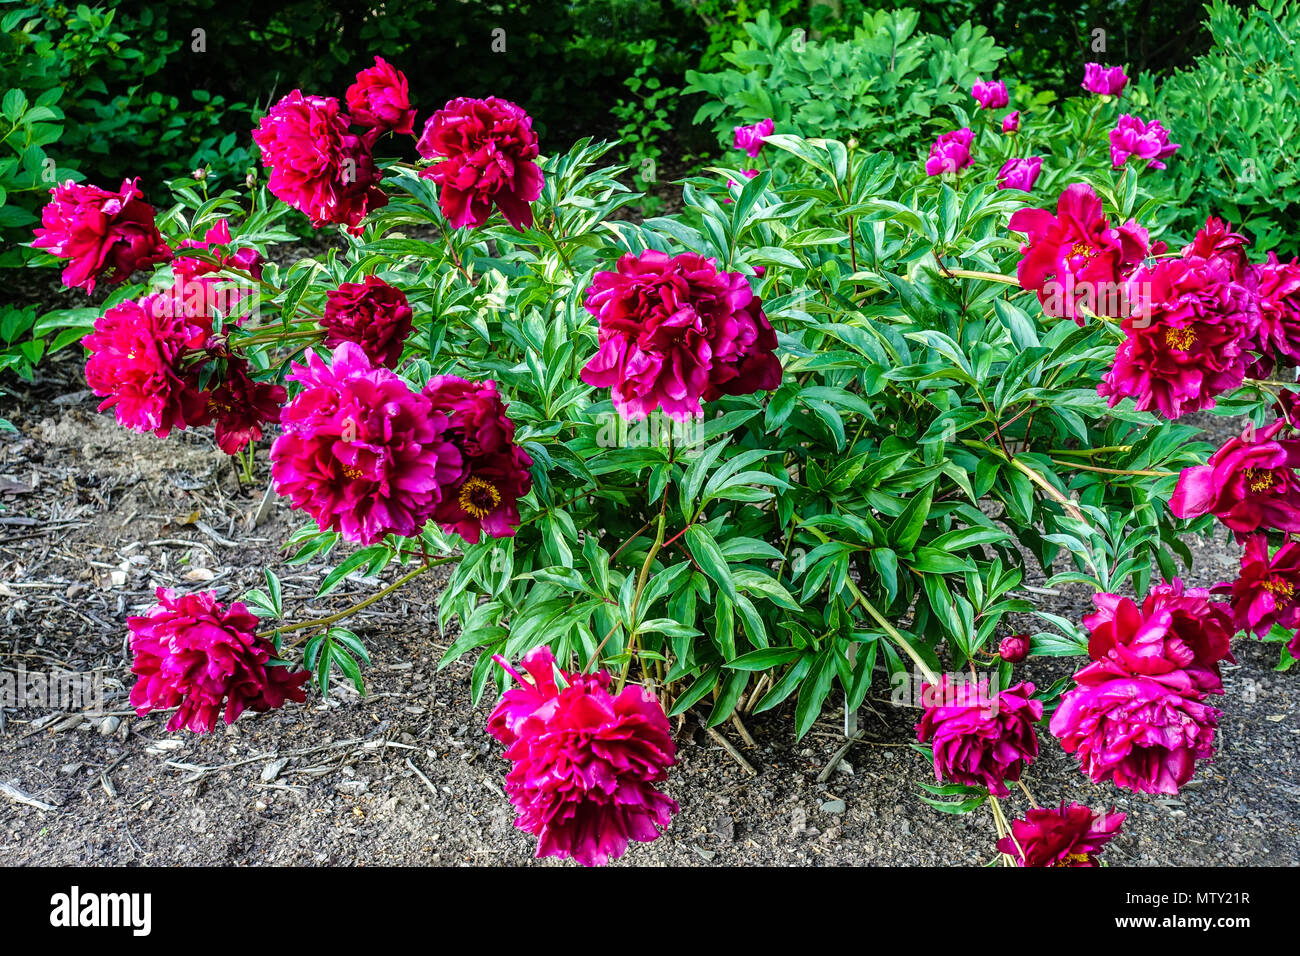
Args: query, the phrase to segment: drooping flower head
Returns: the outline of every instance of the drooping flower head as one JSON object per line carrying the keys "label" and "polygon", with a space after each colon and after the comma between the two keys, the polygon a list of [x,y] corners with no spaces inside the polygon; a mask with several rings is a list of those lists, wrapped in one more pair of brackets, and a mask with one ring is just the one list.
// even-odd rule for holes
{"label": "drooping flower head", "polygon": [[1004,134],[1011,134],[1019,131],[1020,127],[1020,111],[1012,111],[1003,118],[1001,129]]}
{"label": "drooping flower head", "polygon": [[1024,159],[1016,158],[1009,159],[1000,169],[997,175],[998,189],[1015,189],[1031,193],[1035,183],[1040,173],[1044,158],[1040,156],[1033,156]]}
{"label": "drooping flower head", "polygon": [[345,101],[354,123],[382,132],[389,131],[401,134],[412,134],[416,111],[411,107],[407,79],[403,73],[379,56],[375,56],[375,65],[357,72],[355,82],[346,90]]}
{"label": "drooping flower head", "polygon": [[1179,518],[1193,518],[1212,512],[1242,541],[1251,533],[1261,530],[1300,531],[1300,479],[1294,470],[1300,466],[1300,440],[1280,437],[1286,423],[1275,422],[1262,429],[1247,428],[1240,437],[1231,438],[1212,455],[1207,464],[1183,470],[1169,502],[1172,512]]}
{"label": "drooping flower head", "polygon": [[1035,291],[1048,317],[1068,317],[1082,326],[1088,314],[1117,318],[1124,312],[1124,283],[1148,254],[1163,251],[1163,244],[1151,247],[1146,231],[1131,220],[1121,226],[1112,226],[1096,193],[1087,184],[1072,184],[1059,196],[1055,215],[1045,209],[1020,209],[1010,217],[1009,228],[1027,235],[1017,272],[1021,288]]}
{"label": "drooping flower head", "polygon": [[159,587],[156,594],[159,603],[144,615],[127,618],[133,659],[132,673],[139,676],[131,691],[130,702],[140,716],[155,710],[178,707],[166,726],[170,732],[185,728],[198,733],[212,732],[219,717],[230,725],[244,710],[265,711],[280,707],[288,700],[303,702],[306,695],[301,685],[311,676],[305,671],[292,671],[287,667],[268,663],[276,654],[272,641],[255,635],[259,621],[240,601],[226,606],[217,601],[213,591],[178,596],[173,590]]}
{"label": "drooping flower head", "polygon": [[1105,67],[1097,63],[1087,63],[1085,67],[1085,73],[1081,88],[1098,95],[1119,95],[1129,81],[1122,66]]}
{"label": "drooping flower head", "polygon": [[638,256],[628,252],[618,260],[616,272],[597,272],[587,293],[585,308],[599,319],[599,350],[581,371],[583,380],[594,387],[611,389],[615,406],[626,419],[641,419],[658,408],[679,421],[702,415],[701,401],[711,401],[722,395],[741,395],[778,387],[782,369],[775,353],[777,338],[744,274],[718,271],[715,261],[690,252],[672,256],[650,249]]}
{"label": "drooping flower head", "polygon": [[295,363],[287,380],[299,382],[304,388],[281,412],[282,433],[271,446],[272,474],[277,491],[314,518],[321,529],[338,531],[348,540],[370,545],[390,533],[407,536],[417,533],[432,515],[447,487],[458,481],[464,468],[460,452],[446,439],[447,417],[433,411],[427,398],[414,391],[392,371],[371,364],[361,347],[346,341],[335,349],[329,366],[317,353],[308,351],[305,364]]}
{"label": "drooping flower head", "polygon": [[945,173],[956,173],[972,164],[970,149],[974,134],[970,128],[964,127],[940,135],[931,148],[925,167],[927,175],[939,175]]}
{"label": "drooping flower head", "polygon": [[733,129],[734,137],[733,144],[735,149],[744,151],[748,157],[753,158],[758,156],[766,137],[774,134],[774,119],[767,118],[750,126],[738,126]]}
{"label": "drooping flower head", "polygon": [[541,196],[545,176],[535,161],[540,152],[530,117],[519,105],[496,97],[477,99],[462,97],[452,100],[428,119],[416,148],[423,158],[440,160],[419,174],[439,185],[439,206],[453,228],[477,228],[487,221],[494,205],[517,230],[532,227],[533,213],[530,204]]}
{"label": "drooping flower head", "polygon": [[554,655],[545,644],[528,653],[520,664],[532,681],[512,669],[502,658],[494,658],[516,678],[518,686],[506,691],[489,719],[488,731],[507,747],[504,756],[514,764],[505,781],[505,791],[518,813],[515,826],[538,837],[537,857],[573,858],[585,866],[603,865],[623,855],[630,841],[653,842],[678,810],[677,803],[657,789],[676,757],[666,715],[652,693],[630,684],[616,696],[610,693],[611,676],[604,671],[591,675],[561,671],[562,684],[556,680]]}
{"label": "drooping flower head", "polygon": [[1024,867],[1094,867],[1098,865],[1098,857],[1106,844],[1117,835],[1126,815],[1122,813],[1096,814],[1086,806],[1062,803],[1059,808],[1050,807],[1030,809],[1023,820],[1011,821],[1011,834],[999,840],[996,846],[1000,851],[1014,857],[1018,865]]}
{"label": "drooping flower head", "polygon": [[1258,321],[1258,306],[1250,290],[1234,281],[1222,260],[1166,259],[1136,273],[1128,286],[1128,315],[1122,320],[1126,339],[1118,348],[1115,360],[1097,390],[1113,406],[1125,397],[1135,398],[1137,410],[1155,410],[1168,419],[1215,406],[1216,396],[1241,385],[1245,376],[1250,346]]}
{"label": "drooping flower head", "polygon": [[325,344],[332,348],[344,342],[353,342],[359,345],[373,364],[393,368],[399,363],[405,341],[412,328],[413,312],[403,291],[370,274],[361,283],[345,283],[327,293],[325,309],[320,324],[325,333]]}
{"label": "drooping flower head", "polygon": [[1229,593],[1235,626],[1258,637],[1264,637],[1275,624],[1294,631],[1300,627],[1300,542],[1287,541],[1271,555],[1266,534],[1254,534],[1247,540],[1238,578],[1230,584],[1219,585],[1216,591]]}
{"label": "drooping flower head", "polygon": [[1131,155],[1146,161],[1146,168],[1165,169],[1164,160],[1180,149],[1180,144],[1169,142],[1169,132],[1157,121],[1145,122],[1138,117],[1130,114],[1121,114],[1116,127],[1109,134],[1112,163],[1114,168],[1121,168]]}
{"label": "drooping flower head", "polygon": [[137,178],[125,180],[117,194],[89,184],[82,185],[69,180],[50,189],[52,200],[42,210],[42,225],[35,229],[34,248],[44,249],[59,258],[68,260],[61,277],[65,286],[92,292],[98,279],[118,285],[135,273],[167,260],[171,253],[156,227],[153,207],[143,201]]}
{"label": "drooping flower head", "polygon": [[1022,772],[1038,755],[1038,744],[1033,725],[1043,716],[1043,703],[1031,697],[1036,687],[1031,683],[1022,683],[997,693],[974,682],[954,683],[945,675],[938,686],[922,684],[922,698],[925,708],[921,721],[915,726],[918,741],[932,743],[934,772],[938,781],[985,787],[996,797],[1009,794],[1005,781],[1019,781]]}
{"label": "drooping flower head", "polygon": [[434,412],[445,416],[449,422],[446,437],[460,452],[464,465],[461,479],[447,487],[433,517],[444,530],[458,534],[470,543],[477,543],[484,532],[493,537],[512,537],[521,520],[517,501],[531,490],[531,457],[514,442],[515,425],[507,414],[507,405],[499,398],[495,381],[470,382],[455,376],[445,375],[431,378],[422,391]]}
{"label": "drooping flower head", "polygon": [[972,91],[972,95],[981,109],[1000,109],[1008,105],[1009,101],[1008,92],[1004,81],[984,81],[980,80],[975,82]]}
{"label": "drooping flower head", "polygon": [[349,117],[341,111],[339,101],[333,97],[305,96],[296,89],[275,104],[252,134],[261,151],[263,165],[272,168],[268,188],[277,198],[308,216],[317,229],[330,224],[345,224],[353,235],[361,234],[361,221],[368,212],[386,206],[388,199],[379,187],[382,177],[373,160],[370,148],[362,137],[349,132]]}

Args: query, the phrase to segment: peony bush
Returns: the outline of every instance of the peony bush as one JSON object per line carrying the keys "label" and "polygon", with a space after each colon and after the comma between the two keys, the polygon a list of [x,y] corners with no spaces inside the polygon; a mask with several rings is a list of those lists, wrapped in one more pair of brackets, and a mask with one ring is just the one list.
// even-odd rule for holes
{"label": "peony bush", "polygon": [[[296,620],[273,572],[240,602],[159,590],[157,608],[128,620],[138,712],[176,708],[168,728],[200,731],[328,689],[336,673],[363,690],[368,648],[346,619],[434,568],[452,565],[437,605],[450,662],[471,656],[473,696],[499,699],[486,726],[511,766],[503,785],[538,853],[598,866],[672,828],[673,719],[692,711],[708,726],[783,707],[799,737],[830,707],[856,712],[872,686],[919,687],[916,747],[934,767],[921,797],[943,813],[991,807],[996,857],[1009,866],[1094,866],[1124,815],[1031,794],[1032,766],[1050,734],[1100,787],[1175,795],[1214,754],[1221,672],[1235,639],[1279,643],[1283,670],[1295,663],[1300,612],[1300,488],[1294,369],[1300,360],[1300,264],[1252,260],[1248,241],[1214,217],[1184,243],[1160,204],[1158,176],[1180,156],[1160,120],[1128,111],[1124,68],[1090,63],[1079,102],[1046,109],[1001,78],[981,76],[941,132],[906,153],[790,134],[771,118],[735,125],[728,159],[682,182],[682,213],[637,221],[620,168],[600,165],[609,145],[583,140],[561,155],[545,151],[522,104],[459,97],[422,119],[399,69],[377,57],[340,99],[295,90],[272,106],[253,135],[269,178],[248,200],[176,187],[176,202],[158,217],[131,180],[117,193],[73,182],[56,187],[34,244],[66,259],[66,285],[117,287],[85,340],[87,382],[124,427],[157,435],[213,424],[220,448],[251,465],[267,445],[273,486],[303,518],[287,563],[331,558],[320,597],[357,571],[392,578],[381,590],[327,618]],[[1241,576],[1205,590],[1183,585],[1187,538],[1221,522],[1242,545]],[[290,207],[343,244],[319,258],[276,261]],[[1097,612],[1073,622],[1036,605],[1028,580],[1092,588]],[[1040,688],[1015,673],[1028,657],[1080,657],[1074,676]],[[1197,440],[1191,412],[1242,416],[1242,433],[1215,450]]]}

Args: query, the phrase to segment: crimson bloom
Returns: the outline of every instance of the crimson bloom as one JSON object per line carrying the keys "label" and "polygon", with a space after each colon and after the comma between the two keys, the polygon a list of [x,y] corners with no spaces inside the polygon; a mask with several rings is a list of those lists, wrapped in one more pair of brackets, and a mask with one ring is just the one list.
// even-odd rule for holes
{"label": "crimson bloom", "polygon": [[277,491],[314,518],[321,529],[339,531],[347,540],[371,545],[390,533],[406,536],[418,533],[443,497],[444,489],[458,481],[464,468],[461,454],[445,436],[447,418],[431,408],[429,400],[388,369],[374,366],[357,344],[345,341],[335,349],[329,366],[314,352],[308,351],[305,364],[295,363],[288,380],[299,382],[304,388],[281,412],[282,433],[271,447],[272,475]]}
{"label": "crimson bloom", "polygon": [[131,672],[139,676],[130,693],[130,702],[140,716],[152,711],[178,707],[166,726],[170,732],[185,728],[198,733],[212,732],[219,716],[231,725],[245,709],[265,711],[280,707],[288,700],[303,702],[306,695],[301,686],[311,675],[269,662],[277,655],[272,641],[255,635],[260,621],[239,601],[226,606],[216,600],[214,591],[179,596],[170,589],[159,587],[156,593],[159,603],[145,615],[127,618],[134,661]]}
{"label": "crimson bloom", "polygon": [[504,757],[514,763],[505,780],[505,792],[518,812],[515,826],[538,837],[537,857],[573,858],[585,866],[603,865],[623,855],[630,841],[653,842],[678,810],[677,803],[657,789],[676,759],[666,715],[652,693],[630,684],[616,696],[610,693],[611,676],[605,671],[592,675],[562,671],[563,687],[555,680],[555,658],[544,644],[529,652],[521,663],[531,682],[498,656],[493,658],[517,680],[517,686],[505,692],[489,719],[488,732],[506,746]]}
{"label": "crimson bloom", "polygon": [[407,79],[403,73],[379,56],[375,56],[375,65],[358,72],[354,83],[346,90],[345,101],[354,123],[382,132],[389,131],[401,134],[412,134],[416,111],[411,107]]}
{"label": "crimson bloom", "polygon": [[1081,88],[1098,95],[1117,95],[1122,92],[1129,80],[1121,66],[1105,67],[1097,63],[1087,63],[1085,67],[1085,73]]}
{"label": "crimson bloom", "polygon": [[1117,318],[1123,310],[1123,284],[1148,254],[1163,251],[1163,244],[1151,247],[1146,231],[1132,220],[1113,228],[1096,193],[1087,184],[1072,184],[1059,196],[1055,215],[1045,209],[1020,209],[1010,217],[1009,228],[1027,235],[1027,241],[1021,248],[1022,257],[1017,269],[1020,287],[1036,292],[1047,316],[1070,318],[1083,326],[1086,313]]}
{"label": "crimson bloom", "polygon": [[1241,541],[1257,530],[1300,531],[1300,482],[1294,470],[1300,465],[1300,441],[1277,437],[1285,427],[1284,422],[1275,422],[1262,429],[1247,428],[1240,437],[1231,438],[1212,455],[1207,464],[1183,470],[1169,502],[1172,513],[1181,518],[1193,518],[1213,512]]}
{"label": "crimson bloom", "polygon": [[1026,634],[1014,634],[1001,639],[999,646],[999,656],[1008,663],[1017,663],[1023,661],[1028,655],[1030,648],[1030,637]]}
{"label": "crimson bloom", "polygon": [[70,180],[50,189],[52,200],[42,209],[42,226],[35,228],[33,247],[45,249],[57,257],[69,260],[61,275],[64,285],[92,292],[98,279],[116,285],[129,278],[133,272],[147,269],[168,259],[171,253],[156,227],[153,207],[144,202],[137,179],[125,179],[119,192],[114,193],[89,184],[81,185]]}
{"label": "crimson bloom", "polygon": [[1230,584],[1221,585],[1216,589],[1229,593],[1236,628],[1264,637],[1275,624],[1293,630],[1300,628],[1300,542],[1288,541],[1270,556],[1267,535],[1257,533],[1247,540],[1238,578]]}
{"label": "crimson bloom", "polygon": [[517,230],[531,227],[534,218],[530,204],[541,196],[545,176],[535,161],[540,152],[530,117],[519,105],[496,97],[477,99],[462,97],[452,100],[428,119],[417,144],[417,152],[426,159],[441,158],[419,174],[439,185],[439,206],[453,228],[476,228],[486,223],[494,204]]}
{"label": "crimson bloom", "polygon": [[934,772],[938,781],[986,787],[993,796],[1008,796],[1005,780],[1018,781],[1022,772],[1038,755],[1038,744],[1033,725],[1043,716],[1043,703],[1031,697],[1036,687],[1031,683],[1022,683],[993,695],[988,688],[974,683],[954,684],[945,675],[938,686],[922,684],[922,700],[926,704],[922,719],[915,727],[918,741],[932,743]]}
{"label": "crimson bloom", "polygon": [[1059,808],[1036,808],[1028,810],[1024,820],[1011,821],[1011,834],[999,840],[996,846],[1000,851],[1014,857],[1018,865],[1024,867],[1093,867],[1098,865],[1097,859],[1105,845],[1118,834],[1126,815],[1122,813],[1096,814],[1086,806],[1062,803]]}
{"label": "crimson bloom", "polygon": [[337,98],[304,95],[296,89],[275,104],[252,134],[261,151],[263,165],[272,168],[268,188],[277,198],[307,215],[316,228],[332,224],[346,225],[352,234],[359,235],[364,215],[387,204],[387,197],[378,186],[382,177],[373,160],[370,148],[362,137],[349,132],[349,117],[341,111]]}
{"label": "crimson bloom", "polygon": [[1121,114],[1116,127],[1109,134],[1112,163],[1114,168],[1120,168],[1131,155],[1147,161],[1146,168],[1165,169],[1164,160],[1180,148],[1180,144],[1170,143],[1168,131],[1157,121],[1145,122],[1138,117],[1130,114]]}
{"label": "crimson bloom", "polygon": [[373,364],[393,368],[399,363],[405,341],[412,329],[413,313],[404,292],[371,274],[360,283],[345,283],[327,293],[325,309],[320,324],[325,333],[325,344],[332,348],[344,342],[353,342],[359,345]]}
{"label": "crimson bloom", "polygon": [[1249,288],[1234,282],[1223,260],[1167,259],[1140,271],[1130,282],[1129,313],[1122,321],[1126,339],[1118,348],[1114,363],[1097,388],[1112,407],[1125,397],[1135,398],[1137,410],[1156,410],[1168,419],[1215,406],[1215,396],[1241,385],[1245,377],[1250,345],[1258,323],[1258,306]]}
{"label": "crimson bloom", "polygon": [[1009,101],[1008,93],[1005,82],[1001,81],[976,81],[972,89],[972,95],[981,109],[999,109],[1008,105]]}
{"label": "crimson bloom", "polygon": [[517,501],[531,490],[531,457],[514,442],[515,426],[498,394],[495,381],[470,382],[455,376],[443,375],[430,379],[423,391],[434,413],[444,415],[449,423],[445,436],[458,450],[464,463],[463,475],[447,488],[432,516],[444,530],[458,534],[471,544],[478,543],[483,532],[493,537],[512,537],[521,520]]}
{"label": "crimson bloom", "polygon": [[1013,158],[1004,163],[997,175],[998,189],[1014,189],[1031,192],[1040,173],[1044,158],[1040,156],[1034,156],[1023,159]]}
{"label": "crimson bloom", "polygon": [[946,173],[956,173],[972,164],[970,149],[974,134],[970,128],[964,127],[940,135],[931,148],[925,167],[926,174],[931,176]]}
{"label": "crimson bloom", "polygon": [[734,148],[745,152],[749,158],[757,157],[763,145],[765,138],[774,133],[774,121],[769,117],[755,124],[748,126],[738,126],[733,129],[734,137],[733,142]]}
{"label": "crimson bloom", "polygon": [[253,380],[247,360],[229,355],[225,360],[224,374],[219,385],[205,393],[206,401],[206,417],[213,421],[216,443],[226,453],[232,455],[239,453],[250,443],[261,439],[266,424],[279,419],[281,406],[288,396],[284,387],[276,383]]}
{"label": "crimson bloom", "polygon": [[672,256],[650,249],[638,256],[628,252],[618,260],[616,272],[597,272],[587,293],[585,308],[599,319],[599,349],[582,370],[582,380],[596,388],[610,388],[615,405],[626,419],[641,419],[658,408],[679,421],[702,415],[701,401],[711,401],[722,395],[741,395],[778,387],[782,369],[775,353],[777,338],[744,274],[718,271],[715,261],[690,252]]}
{"label": "crimson bloom", "polygon": [[1284,263],[1280,262],[1275,253],[1269,251],[1266,263],[1247,267],[1258,298],[1259,325],[1254,345],[1257,351],[1264,353],[1274,350],[1292,365],[1300,363],[1300,260]]}

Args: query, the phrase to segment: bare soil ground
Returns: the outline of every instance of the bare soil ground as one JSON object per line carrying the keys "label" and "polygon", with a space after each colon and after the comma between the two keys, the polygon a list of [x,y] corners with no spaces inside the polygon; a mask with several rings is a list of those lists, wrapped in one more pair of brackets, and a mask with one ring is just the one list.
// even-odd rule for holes
{"label": "bare soil ground", "polygon": [[[228,459],[204,432],[176,434],[165,442],[127,432],[96,411],[72,355],[48,364],[37,384],[0,399],[0,413],[21,429],[0,439],[0,668],[103,670],[111,697],[105,718],[0,708],[0,800],[0,862],[8,864],[307,864],[501,865],[529,863],[534,840],[512,828],[513,813],[499,785],[507,766],[483,728],[492,701],[471,705],[467,662],[436,671],[436,663],[454,635],[439,633],[434,609],[440,581],[420,578],[393,603],[376,605],[354,621],[374,656],[365,699],[345,687],[269,715],[250,715],[208,737],[165,731],[166,714],[136,718],[125,702],[131,679],[123,619],[152,605],[155,585],[216,589],[227,600],[260,583],[263,566],[279,566],[278,543],[301,522],[274,496],[254,528],[267,480],[242,488]],[[676,729],[680,763],[666,788],[683,806],[664,840],[635,847],[622,862],[647,865],[987,864],[995,856],[993,824],[986,808],[966,816],[947,816],[921,803],[917,781],[931,779],[923,758],[908,747],[917,711],[893,706],[882,674],[859,718],[865,735],[826,784],[816,776],[842,742],[839,712],[828,712],[807,738],[795,743],[789,707],[746,721],[756,745],[747,748],[733,727],[721,728],[758,772],[752,777],[688,716]],[[1236,666],[1228,666],[1218,754],[1179,798],[1141,796],[1089,783],[1049,735],[1026,779],[1039,801],[1116,806],[1130,817],[1106,855],[1111,865],[1300,865],[1300,675],[1273,673],[1277,648],[1239,640]],[[313,605],[324,566],[282,567],[287,605],[298,615],[329,613],[374,588],[360,581]],[[1232,576],[1239,551],[1226,537],[1195,542],[1198,585]],[[1083,589],[1049,598],[1054,612],[1074,618],[1091,608]],[[1037,659],[1022,671],[1041,685],[1068,671],[1069,661]],[[1021,815],[1026,801],[1016,794],[1008,809]],[[14,790],[50,809],[15,801]]]}

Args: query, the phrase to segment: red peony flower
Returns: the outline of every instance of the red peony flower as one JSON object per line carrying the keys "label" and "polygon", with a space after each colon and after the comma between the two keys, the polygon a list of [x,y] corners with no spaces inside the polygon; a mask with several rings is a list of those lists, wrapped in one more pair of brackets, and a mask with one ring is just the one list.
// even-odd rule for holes
{"label": "red peony flower", "polygon": [[612,677],[606,672],[590,675],[561,671],[565,687],[558,686],[553,671],[556,659],[545,644],[528,653],[521,666],[533,678],[531,683],[498,656],[493,658],[516,678],[518,686],[505,692],[490,718],[487,730],[507,747],[504,756],[514,764],[505,781],[505,791],[518,812],[515,826],[539,838],[536,857],[571,857],[586,866],[603,865],[625,853],[629,841],[648,842],[657,838],[679,805],[656,788],[676,759],[666,716],[653,694],[636,686],[626,686],[616,697],[608,692]]}
{"label": "red peony flower", "polygon": [[1019,663],[1027,657],[1030,649],[1030,636],[1026,634],[1014,634],[1003,638],[999,645],[999,656],[1008,663]]}
{"label": "red peony flower", "polygon": [[301,686],[311,675],[269,663],[277,654],[271,641],[255,635],[259,620],[237,601],[227,607],[216,601],[214,591],[178,596],[170,589],[157,588],[158,604],[145,615],[128,618],[134,662],[131,671],[139,677],[130,694],[130,702],[139,715],[179,706],[167,724],[169,732],[184,728],[200,733],[212,732],[220,715],[231,725],[245,709],[265,711],[280,707],[288,700],[303,702],[306,694]]}
{"label": "red peony flower", "polygon": [[379,56],[375,56],[375,65],[357,72],[355,82],[346,90],[345,101],[354,123],[381,131],[390,131],[401,134],[412,134],[416,112],[410,104],[407,78],[403,73]]}
{"label": "red peony flower", "polygon": [[678,421],[702,415],[701,400],[711,401],[722,395],[743,395],[780,386],[781,366],[775,354],[776,336],[743,274],[718,272],[715,261],[690,252],[671,257],[651,249],[638,256],[628,253],[619,259],[616,272],[597,272],[587,293],[585,308],[599,319],[599,349],[582,370],[582,379],[595,388],[610,387],[615,405],[624,417],[639,420],[658,408]]}
{"label": "red peony flower", "polygon": [[1022,209],[1010,216],[1009,229],[1027,234],[1027,243],[1021,247],[1022,258],[1017,269],[1021,288],[1036,292],[1047,316],[1070,318],[1082,326],[1088,313],[1118,319],[1124,310],[1124,283],[1147,255],[1162,252],[1163,244],[1151,247],[1146,232],[1132,220],[1120,227],[1112,227],[1095,192],[1086,183],[1068,186],[1058,199],[1056,215],[1044,209]]}
{"label": "red peony flower", "polygon": [[1258,323],[1258,308],[1251,290],[1233,281],[1222,260],[1174,259],[1160,261],[1153,267],[1141,270],[1130,282],[1130,314],[1122,321],[1126,339],[1118,348],[1114,363],[1097,388],[1112,407],[1125,397],[1135,398],[1137,410],[1156,410],[1168,419],[1215,406],[1215,396],[1242,385],[1251,341]]}
{"label": "red peony flower", "polygon": [[268,188],[276,197],[307,215],[316,228],[331,224],[345,224],[354,236],[361,233],[360,224],[367,212],[383,207],[389,200],[379,187],[382,177],[363,138],[349,132],[349,117],[340,111],[340,104],[333,97],[305,96],[296,89],[273,106],[252,135],[261,150],[263,165],[272,169]]}
{"label": "red peony flower", "polygon": [[43,249],[60,258],[70,260],[62,274],[63,285],[92,292],[98,278],[115,285],[123,282],[135,272],[166,261],[171,253],[156,227],[153,207],[144,202],[137,179],[125,179],[119,193],[113,193],[92,185],[79,185],[70,180],[51,189],[52,200],[42,210],[42,226],[36,228],[33,247]]}
{"label": "red peony flower", "polygon": [[458,377],[445,375],[432,378],[422,391],[435,412],[444,415],[450,423],[445,436],[460,452],[466,467],[459,481],[447,487],[433,517],[444,530],[460,535],[472,544],[478,543],[483,531],[493,537],[512,537],[520,521],[517,501],[531,490],[531,457],[514,443],[514,424],[506,413],[507,407],[499,398],[494,381],[472,383]]}
{"label": "red peony flower", "polygon": [[366,276],[363,283],[344,283],[337,289],[329,292],[320,325],[326,331],[325,344],[332,348],[346,341],[353,342],[360,346],[372,363],[394,369],[400,360],[404,343],[412,328],[413,313],[403,292],[373,275]]}
{"label": "red peony flower", "polygon": [[1216,590],[1231,595],[1231,604],[1236,628],[1263,638],[1275,624],[1293,630],[1300,628],[1300,542],[1286,541],[1271,557],[1266,534],[1255,534],[1247,540],[1239,576],[1233,583],[1220,585]]}
{"label": "red peony flower", "polygon": [[1033,725],[1043,717],[1043,703],[1031,697],[1036,687],[1031,683],[1023,683],[992,695],[985,683],[978,686],[972,683],[953,684],[945,675],[938,686],[922,684],[922,699],[925,706],[922,719],[915,727],[919,742],[932,742],[935,777],[942,782],[986,787],[993,796],[1008,796],[1005,780],[1018,781],[1023,770],[1038,756],[1038,744]]}
{"label": "red peony flower", "polygon": [[1228,266],[1230,275],[1234,281],[1243,282],[1248,264],[1246,249],[1249,243],[1245,236],[1231,231],[1230,225],[1217,217],[1209,216],[1204,227],[1197,231],[1191,244],[1184,248],[1183,253],[1184,258],[1220,259]]}
{"label": "red peony flower", "polygon": [[1096,814],[1084,805],[1061,803],[1059,808],[1036,808],[1028,811],[1024,819],[1011,822],[1011,834],[998,841],[996,848],[1016,859],[1018,865],[1024,867],[1094,867],[1105,844],[1118,834],[1126,815],[1122,813]]}
{"label": "red peony flower", "polygon": [[453,228],[476,228],[486,223],[494,204],[517,230],[533,226],[531,203],[540,197],[544,183],[543,173],[536,163],[538,144],[529,115],[516,104],[494,97],[475,99],[462,97],[453,100],[430,117],[417,144],[417,150],[425,159],[442,158],[419,174],[439,185],[439,205]]}
{"label": "red peony flower", "polygon": [[443,498],[444,490],[459,480],[463,470],[462,456],[446,437],[447,417],[433,411],[427,398],[410,390],[408,384],[388,369],[373,366],[359,346],[347,341],[335,348],[329,367],[316,353],[308,351],[305,365],[295,363],[288,380],[300,382],[304,388],[280,413],[284,431],[271,446],[272,474],[277,491],[313,517],[320,528],[338,531],[348,540],[370,545],[390,533],[405,536],[417,534]]}
{"label": "red peony flower", "polygon": [[1300,531],[1300,482],[1294,470],[1300,465],[1300,441],[1277,437],[1286,426],[1284,422],[1275,422],[1263,429],[1247,428],[1240,438],[1229,439],[1209,460],[1207,465],[1184,469],[1169,502],[1172,512],[1179,518],[1193,518],[1212,512],[1242,541],[1257,530]]}
{"label": "red peony flower", "polygon": [[206,414],[215,424],[215,436],[218,446],[227,454],[234,455],[262,437],[264,424],[279,420],[281,406],[286,401],[287,393],[283,386],[270,382],[255,381],[252,377],[246,360],[229,355],[225,361],[225,374],[220,384],[206,393]]}
{"label": "red peony flower", "polygon": [[1266,263],[1249,267],[1249,280],[1253,285],[1258,296],[1260,323],[1252,345],[1259,353],[1268,354],[1275,350],[1288,365],[1300,364],[1300,260],[1284,263],[1280,262],[1275,253],[1270,252]]}

